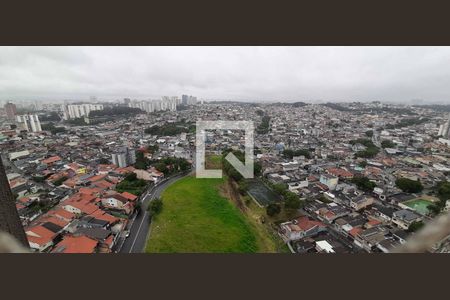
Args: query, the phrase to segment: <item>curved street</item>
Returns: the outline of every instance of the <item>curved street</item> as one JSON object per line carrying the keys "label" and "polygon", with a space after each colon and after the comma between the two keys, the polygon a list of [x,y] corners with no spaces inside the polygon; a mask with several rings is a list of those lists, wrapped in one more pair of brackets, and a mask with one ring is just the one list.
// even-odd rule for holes
{"label": "curved street", "polygon": [[122,243],[118,252],[121,253],[140,253],[144,251],[149,230],[151,221],[150,218],[151,218],[147,210],[149,203],[154,199],[160,197],[163,191],[169,186],[173,183],[182,178],[191,174],[190,172],[186,174],[181,174],[177,175],[159,183],[153,188],[146,192],[145,196],[142,197],[141,204],[141,209],[139,213],[135,214],[131,222],[131,228],[128,229],[129,233],[128,237],[124,237],[124,240],[119,241],[119,243]]}

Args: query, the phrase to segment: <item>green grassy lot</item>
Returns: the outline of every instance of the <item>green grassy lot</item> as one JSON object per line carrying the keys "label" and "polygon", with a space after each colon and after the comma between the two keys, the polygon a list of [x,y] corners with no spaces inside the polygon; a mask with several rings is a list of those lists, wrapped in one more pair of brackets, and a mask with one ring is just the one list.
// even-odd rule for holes
{"label": "green grassy lot", "polygon": [[205,168],[208,169],[221,169],[222,165],[222,156],[220,155],[207,155],[205,159]]}
{"label": "green grassy lot", "polygon": [[206,253],[259,252],[259,248],[255,231],[246,218],[229,200],[221,196],[219,188],[224,184],[224,179],[199,179],[192,177],[185,177],[172,185],[162,194],[163,204],[163,211],[155,217],[152,223],[150,237],[146,249],[147,253],[188,253],[193,252]]}

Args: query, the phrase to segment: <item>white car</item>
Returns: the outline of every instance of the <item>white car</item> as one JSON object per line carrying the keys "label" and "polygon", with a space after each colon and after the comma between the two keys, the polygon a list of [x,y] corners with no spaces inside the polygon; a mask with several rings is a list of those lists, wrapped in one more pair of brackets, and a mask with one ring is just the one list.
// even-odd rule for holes
{"label": "white car", "polygon": [[127,231],[125,235],[126,238],[128,238],[130,234],[130,231]]}

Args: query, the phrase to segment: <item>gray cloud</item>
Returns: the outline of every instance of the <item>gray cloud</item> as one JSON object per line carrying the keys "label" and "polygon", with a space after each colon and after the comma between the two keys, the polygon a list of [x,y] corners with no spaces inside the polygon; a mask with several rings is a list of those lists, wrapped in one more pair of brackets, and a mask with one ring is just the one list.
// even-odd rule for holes
{"label": "gray cloud", "polygon": [[378,100],[408,102],[414,99],[423,99],[428,102],[450,103],[450,47],[445,47],[0,47],[0,100],[41,99],[86,99],[93,94],[101,99],[116,99],[124,97],[141,98],[150,98],[168,95],[192,94],[204,99],[267,100],[293,100],[298,101],[327,100]]}

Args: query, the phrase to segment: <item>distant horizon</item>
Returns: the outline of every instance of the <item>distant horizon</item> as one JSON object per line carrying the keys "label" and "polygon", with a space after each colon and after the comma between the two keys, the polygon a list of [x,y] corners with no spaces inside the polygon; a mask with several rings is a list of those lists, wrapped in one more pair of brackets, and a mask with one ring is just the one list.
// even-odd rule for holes
{"label": "distant horizon", "polygon": [[[232,102],[251,103],[261,104],[278,103],[293,103],[302,102],[308,104],[340,103],[366,103],[379,102],[384,104],[399,105],[450,105],[450,103],[446,101],[427,101],[423,99],[413,99],[409,101],[381,100],[366,100],[362,99],[354,100],[301,100],[281,100],[283,99],[274,100],[241,99],[227,99],[213,98],[209,99],[205,98],[199,98],[198,101],[213,102],[227,102],[234,103]],[[161,99],[162,96],[158,97],[148,97],[134,98],[130,97],[114,98],[107,99],[103,98],[97,98],[96,100],[88,99],[72,99],[66,98],[56,99],[52,98],[44,99],[27,98],[7,99],[0,99],[0,103],[5,103],[10,102],[19,104],[24,103],[46,102],[49,103],[59,103],[63,104],[65,102],[73,103],[78,102],[88,103],[99,102],[120,102],[127,98],[131,100],[144,101],[156,100]],[[170,94],[167,96],[175,96]],[[181,98],[181,95],[177,97]]]}

